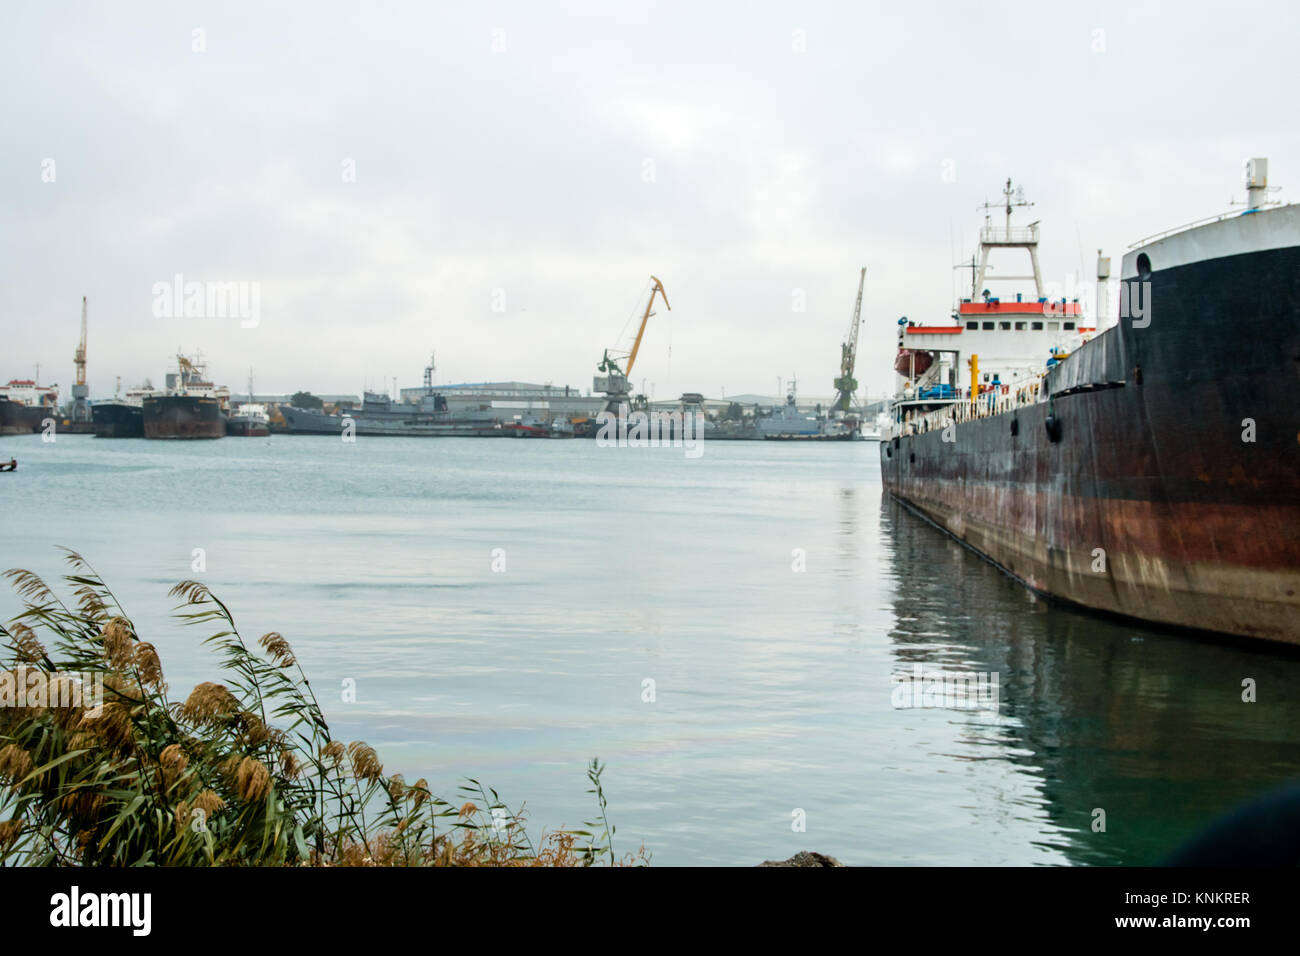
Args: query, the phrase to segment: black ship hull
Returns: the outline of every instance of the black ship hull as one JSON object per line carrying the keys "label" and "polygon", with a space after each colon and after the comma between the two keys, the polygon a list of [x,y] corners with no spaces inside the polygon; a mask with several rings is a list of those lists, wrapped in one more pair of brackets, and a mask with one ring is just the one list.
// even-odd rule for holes
{"label": "black ship hull", "polygon": [[1300,297],[1300,215],[1287,220],[1237,224],[1226,235],[1273,247],[1211,257],[1195,250],[1196,236],[1180,244],[1153,243],[1139,275],[1124,275],[1128,303],[1146,302],[1147,316],[1129,318],[1090,341],[1046,376],[1045,400],[959,422],[953,428],[911,427],[879,446],[884,486],[895,497],[1036,590],[1085,607],[1162,624],[1300,644]]}
{"label": "black ship hull", "polygon": [[188,395],[168,395],[145,398],[142,409],[144,437],[151,439],[211,439],[224,437],[226,433],[226,418],[216,398]]}
{"label": "black ship hull", "polygon": [[53,417],[53,410],[37,405],[29,405],[12,401],[6,398],[0,398],[0,435],[9,435],[28,434],[40,431],[44,420]]}
{"label": "black ship hull", "polygon": [[144,437],[143,413],[141,407],[118,402],[96,403],[91,409],[95,437],[112,438],[135,438]]}

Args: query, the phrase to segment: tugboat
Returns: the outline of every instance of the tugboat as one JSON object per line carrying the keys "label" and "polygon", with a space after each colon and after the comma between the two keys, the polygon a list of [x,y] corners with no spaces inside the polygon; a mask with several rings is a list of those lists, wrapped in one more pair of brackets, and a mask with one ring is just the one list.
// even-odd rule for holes
{"label": "tugboat", "polygon": [[254,394],[251,372],[248,387],[249,401],[236,406],[227,423],[227,435],[238,437],[264,437],[270,435],[270,418],[267,406],[254,402]]}
{"label": "tugboat", "polygon": [[244,403],[237,406],[227,422],[227,432],[228,436],[249,437],[257,437],[270,436],[270,423],[268,411],[265,405],[253,403]]}
{"label": "tugboat", "polygon": [[[984,225],[970,293],[942,325],[899,324],[898,352],[929,351],[935,360],[917,379],[900,375],[890,431],[879,450],[885,492],[978,552],[1035,591],[1082,607],[1156,623],[1241,637],[1300,644],[1300,377],[1300,206],[1267,202],[1267,162],[1256,158],[1248,163],[1247,207],[1161,233],[1132,245],[1123,259],[1117,322],[1100,331],[1082,317],[1078,302],[1050,301],[1043,295],[1037,260],[1038,226],[1011,227],[1013,208],[1030,205],[1007,184],[1004,193],[1005,226]],[[1033,267],[1035,297],[1006,302],[982,289],[990,251],[1027,251]],[[1110,260],[1099,255],[1097,323],[1106,323]]]}
{"label": "tugboat", "polygon": [[168,374],[166,391],[151,394],[142,401],[144,436],[150,439],[208,439],[225,437],[229,391],[225,387],[218,388],[206,379],[206,367],[200,360],[192,360],[178,353],[177,358],[177,372]]}
{"label": "tugboat", "polygon": [[545,438],[550,437],[551,431],[547,423],[534,415],[516,417],[511,421],[502,423],[501,429],[508,435],[519,438]]}

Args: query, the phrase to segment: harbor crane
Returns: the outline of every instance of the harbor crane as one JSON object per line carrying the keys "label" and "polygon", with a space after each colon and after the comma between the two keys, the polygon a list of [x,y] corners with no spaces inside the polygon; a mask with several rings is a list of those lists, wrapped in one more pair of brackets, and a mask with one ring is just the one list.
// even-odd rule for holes
{"label": "harbor crane", "polygon": [[846,339],[841,346],[841,360],[839,377],[835,379],[834,384],[837,394],[832,410],[845,414],[849,412],[858,383],[853,377],[861,319],[861,310],[866,269],[862,266],[858,291],[851,324]]}
{"label": "harbor crane", "polygon": [[[629,395],[628,383],[649,318],[654,314],[653,307],[656,295],[661,296],[666,308],[672,311],[662,283],[658,278],[650,275],[650,293],[630,352],[606,349],[596,370],[605,374],[593,378],[593,391],[604,392],[607,397],[606,409],[617,412],[620,404],[628,401]],[[626,359],[626,368],[619,364]]]}
{"label": "harbor crane", "polygon": [[74,423],[87,423],[91,421],[86,374],[87,334],[87,299],[83,295],[80,336],[80,340],[74,355],[74,361],[76,370],[75,381],[72,392],[73,400],[71,418]]}

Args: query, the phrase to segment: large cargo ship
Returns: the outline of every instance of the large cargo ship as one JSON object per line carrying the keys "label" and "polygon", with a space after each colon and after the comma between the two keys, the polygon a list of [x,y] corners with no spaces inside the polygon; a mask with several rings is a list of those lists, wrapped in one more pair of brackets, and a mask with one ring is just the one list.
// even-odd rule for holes
{"label": "large cargo ship", "polygon": [[144,437],[151,439],[209,439],[225,437],[229,393],[228,389],[215,387],[206,377],[203,362],[177,355],[178,371],[167,375],[167,386],[164,392],[149,394],[142,402]]}
{"label": "large cargo ship", "polygon": [[0,435],[30,434],[41,430],[45,420],[57,420],[57,390],[52,386],[39,386],[35,380],[12,379],[5,385],[0,387]]}
{"label": "large cargo ship", "polygon": [[123,398],[95,401],[90,409],[95,437],[110,438],[135,438],[144,437],[143,413],[143,399],[153,393],[152,386],[128,390]]}
{"label": "large cargo ship", "polygon": [[[1087,608],[1165,625],[1300,644],[1300,338],[1300,205],[1269,207],[1265,161],[1252,160],[1246,209],[1169,231],[1134,245],[1122,260],[1118,323],[1094,335],[1075,303],[1044,298],[1037,260],[1038,225],[1012,229],[1013,192],[1005,190],[1006,227],[985,224],[970,294],[943,326],[899,325],[899,352],[930,352],[934,360],[919,379],[901,377],[890,432],[879,448],[886,491],[1038,592]],[[1003,302],[982,289],[990,251],[1016,248],[1029,251],[1037,292],[1032,301]],[[1098,257],[1098,316],[1105,316],[1110,261]]]}
{"label": "large cargo ship", "polygon": [[123,438],[144,437],[142,405],[138,404],[133,405],[125,401],[117,400],[97,402],[91,407],[91,413],[95,436],[103,438]]}

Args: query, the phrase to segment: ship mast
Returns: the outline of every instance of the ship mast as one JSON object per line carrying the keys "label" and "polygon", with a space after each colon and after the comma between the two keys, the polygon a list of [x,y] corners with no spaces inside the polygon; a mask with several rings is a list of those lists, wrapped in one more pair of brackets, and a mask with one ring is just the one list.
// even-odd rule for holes
{"label": "ship mast", "polygon": [[436,351],[431,353],[429,364],[423,369],[423,383],[425,394],[428,395],[432,394],[432,379],[433,375],[436,370]]}
{"label": "ship mast", "polygon": [[[1037,255],[1038,235],[1038,221],[1031,223],[1028,227],[1015,229],[1011,225],[1011,217],[1014,209],[1020,207],[1028,208],[1035,204],[1024,199],[1023,187],[1012,189],[1012,180],[1008,178],[1003,190],[1003,202],[999,204],[985,203],[976,208],[985,210],[985,224],[980,233],[980,249],[979,264],[972,277],[971,302],[978,301],[983,293],[986,280],[989,254],[993,249],[1024,249],[1029,255],[1033,274],[1024,276],[998,276],[995,281],[1034,280],[1036,298],[1043,298],[1042,278]],[[999,229],[991,224],[990,209],[1003,208],[1005,215],[1005,228]]]}

